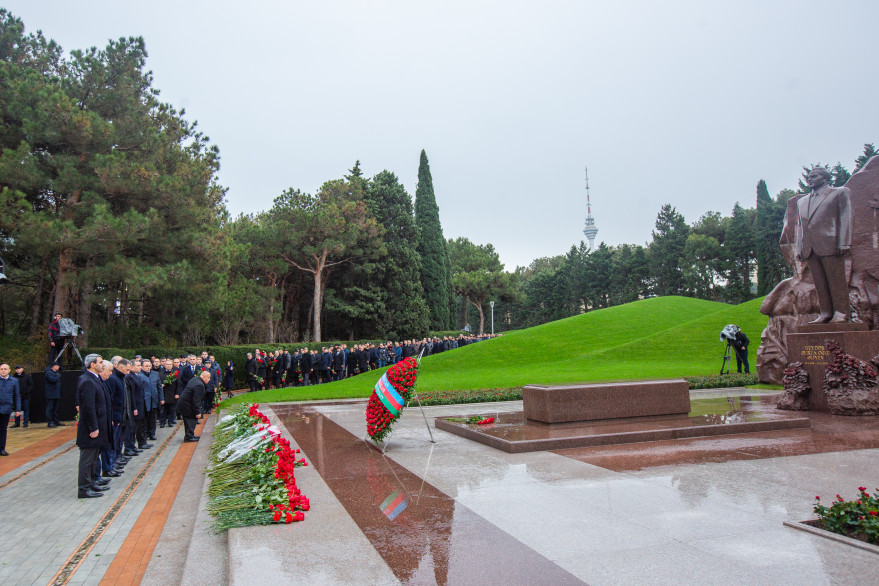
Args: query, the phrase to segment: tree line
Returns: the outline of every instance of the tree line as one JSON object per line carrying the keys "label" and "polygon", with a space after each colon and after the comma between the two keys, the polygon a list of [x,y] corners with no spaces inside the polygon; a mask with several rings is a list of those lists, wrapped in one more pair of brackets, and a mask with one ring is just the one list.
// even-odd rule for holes
{"label": "tree line", "polygon": [[[129,348],[147,345],[166,347],[333,340],[416,338],[469,325],[478,333],[489,330],[493,303],[497,331],[526,327],[654,295],[685,295],[735,303],[766,293],[788,273],[777,245],[786,203],[795,191],[784,189],[773,198],[761,180],[753,209],[736,205],[728,217],[712,211],[690,225],[670,204],[661,207],[650,243],[588,249],[583,243],[556,257],[535,259],[528,267],[506,270],[492,244],[444,238],[427,153],[421,152],[414,198],[389,169],[366,178],[357,160],[344,176],[326,181],[314,194],[291,188],[278,195],[268,210],[232,217],[225,205],[226,189],[218,183],[219,150],[181,111],[162,101],[145,66],[147,54],[143,38],[111,40],[103,49],[65,51],[39,32],[29,34],[20,20],[0,8],[0,251],[12,281],[0,294],[0,335],[12,340],[43,340],[51,315],[59,311],[84,327],[78,345]],[[836,183],[845,182],[849,172],[839,163],[831,169]],[[868,144],[855,170],[876,151]]]}

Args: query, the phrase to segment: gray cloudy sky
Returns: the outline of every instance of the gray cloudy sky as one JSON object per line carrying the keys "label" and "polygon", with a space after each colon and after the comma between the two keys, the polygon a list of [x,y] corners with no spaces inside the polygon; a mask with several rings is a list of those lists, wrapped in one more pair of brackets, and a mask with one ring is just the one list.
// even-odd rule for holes
{"label": "gray cloudy sky", "polygon": [[803,164],[841,162],[851,169],[865,142],[879,142],[879,77],[875,66],[879,1],[749,1],[441,1],[198,1],[0,0],[0,4],[68,49],[102,46],[112,37],[143,35],[161,99],[183,108],[222,151],[221,183],[229,187],[228,206],[233,213],[264,210],[288,186],[313,192],[326,180],[342,176],[358,158],[369,177],[386,168],[395,172],[414,196],[420,149],[428,152],[445,236],[494,243],[509,270],[539,257],[563,253],[581,239],[585,214],[584,165],[588,165],[598,239],[611,244],[648,242],[661,204],[671,203],[691,222],[710,209],[729,214],[736,201],[752,207],[757,180],[765,178],[772,194],[795,185]]}

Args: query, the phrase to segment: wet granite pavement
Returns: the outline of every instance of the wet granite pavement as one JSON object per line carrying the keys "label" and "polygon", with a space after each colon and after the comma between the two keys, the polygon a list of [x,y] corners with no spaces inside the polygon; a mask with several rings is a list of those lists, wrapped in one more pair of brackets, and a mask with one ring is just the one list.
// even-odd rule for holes
{"label": "wet granite pavement", "polygon": [[[879,486],[879,418],[847,418],[811,414],[811,428],[511,455],[435,428],[433,445],[419,409],[409,407],[396,426],[385,457],[365,444],[364,403],[274,406],[275,411],[329,490],[319,503],[312,499],[312,506],[337,510],[357,527],[400,584],[521,583],[660,584],[879,583],[876,555],[781,526],[782,521],[809,519],[815,495],[853,497],[858,486]],[[521,402],[425,408],[427,418],[477,414],[496,415],[521,411]],[[743,390],[710,394],[693,392],[694,412],[699,399],[736,402],[753,394]],[[325,543],[325,559],[310,559],[313,565],[334,563],[333,542]]]}

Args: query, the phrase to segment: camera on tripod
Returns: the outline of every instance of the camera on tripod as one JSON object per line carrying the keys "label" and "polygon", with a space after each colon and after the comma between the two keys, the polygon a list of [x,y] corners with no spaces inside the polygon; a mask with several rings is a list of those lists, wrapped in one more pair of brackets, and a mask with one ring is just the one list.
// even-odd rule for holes
{"label": "camera on tripod", "polygon": [[740,330],[740,328],[733,324],[729,324],[722,329],[720,333],[720,342],[726,342],[726,346],[723,360],[720,372],[721,375],[725,374],[729,374],[731,362],[731,350],[736,340],[736,336]]}
{"label": "camera on tripod", "polygon": [[75,337],[82,333],[83,333],[83,328],[77,324],[70,318],[63,318],[58,320],[59,332],[59,337],[66,338]]}

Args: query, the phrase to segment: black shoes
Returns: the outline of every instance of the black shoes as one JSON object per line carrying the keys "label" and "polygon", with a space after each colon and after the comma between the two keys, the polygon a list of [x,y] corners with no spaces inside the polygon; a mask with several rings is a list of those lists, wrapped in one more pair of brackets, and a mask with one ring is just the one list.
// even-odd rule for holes
{"label": "black shoes", "polygon": [[48,428],[53,428],[57,427],[57,425],[53,423],[46,424]]}
{"label": "black shoes", "polygon": [[131,457],[138,456],[139,452],[133,450],[127,449],[123,452],[123,455],[130,458]]}
{"label": "black shoes", "polygon": [[94,492],[103,492],[109,490],[109,486],[105,486],[97,485],[97,484],[93,486],[92,485],[91,490]]}
{"label": "black shoes", "polygon": [[110,484],[110,480],[105,478],[101,478],[97,480],[96,479],[95,484],[99,486],[106,486]]}
{"label": "black shoes", "polygon": [[105,478],[111,478],[120,476],[120,474],[118,471],[111,469],[111,470],[103,472],[102,476]]}
{"label": "black shoes", "polygon": [[148,443],[144,443],[139,445],[138,444],[138,449],[142,451],[143,450],[150,449],[154,446],[153,445]]}
{"label": "black shoes", "polygon": [[9,427],[14,428],[20,427],[20,424],[19,423],[15,423],[15,424]]}
{"label": "black shoes", "polygon": [[157,439],[155,435],[150,435],[152,436],[148,436],[148,440],[153,441],[157,441]]}
{"label": "black shoes", "polygon": [[104,496],[102,492],[97,492],[92,490],[88,490],[84,492],[80,491],[78,494],[78,498],[82,499],[85,498],[95,498]]}
{"label": "black shoes", "polygon": [[9,456],[8,452],[4,449],[5,450],[0,450],[0,456]]}
{"label": "black shoes", "polygon": [[184,438],[183,442],[195,442],[199,441],[200,437],[201,436],[192,436],[194,437]]}

